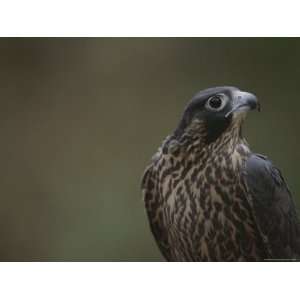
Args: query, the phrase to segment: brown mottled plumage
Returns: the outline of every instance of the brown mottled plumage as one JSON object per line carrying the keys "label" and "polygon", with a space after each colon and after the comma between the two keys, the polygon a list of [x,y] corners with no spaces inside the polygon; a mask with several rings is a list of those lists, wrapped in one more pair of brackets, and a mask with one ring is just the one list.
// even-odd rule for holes
{"label": "brown mottled plumage", "polygon": [[143,195],[152,232],[164,257],[169,261],[240,261],[274,259],[292,259],[300,256],[300,228],[293,201],[280,173],[265,157],[253,154],[241,134],[241,127],[247,110],[256,108],[258,104],[255,96],[232,87],[217,87],[200,92],[191,101],[184,112],[182,120],[173,134],[167,137],[146,170],[142,182]]}

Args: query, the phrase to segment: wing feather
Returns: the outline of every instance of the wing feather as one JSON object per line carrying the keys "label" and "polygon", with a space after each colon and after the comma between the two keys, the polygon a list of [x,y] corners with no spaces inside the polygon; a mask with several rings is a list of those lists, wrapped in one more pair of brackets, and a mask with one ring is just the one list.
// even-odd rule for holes
{"label": "wing feather", "polygon": [[150,226],[152,233],[154,236],[157,244],[162,254],[168,262],[172,260],[171,249],[165,232],[166,228],[163,223],[163,218],[161,208],[159,204],[159,191],[157,187],[156,174],[154,169],[152,163],[145,171],[142,180],[142,187],[143,197]]}
{"label": "wing feather", "polygon": [[295,205],[290,192],[284,180],[280,171],[264,155],[252,154],[246,162],[245,171],[246,183],[252,197],[252,205],[255,219],[257,224],[271,254],[272,258],[277,259],[293,259],[300,258],[300,225]]}

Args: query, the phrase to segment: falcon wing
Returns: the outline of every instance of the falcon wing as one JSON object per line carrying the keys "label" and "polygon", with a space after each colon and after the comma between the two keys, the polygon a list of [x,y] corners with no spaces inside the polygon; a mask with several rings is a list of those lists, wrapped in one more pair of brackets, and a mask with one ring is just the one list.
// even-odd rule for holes
{"label": "falcon wing", "polygon": [[162,254],[168,262],[172,260],[170,248],[167,237],[165,233],[165,227],[163,223],[163,213],[159,206],[159,199],[160,195],[157,186],[156,173],[153,169],[153,165],[150,165],[146,170],[142,178],[142,185],[143,197],[150,226],[152,233],[154,236],[158,246]]}
{"label": "falcon wing", "polygon": [[252,197],[252,203],[254,215],[258,227],[271,254],[271,258],[278,259],[293,259],[300,258],[300,225],[295,205],[287,186],[279,170],[265,157],[261,155],[253,154],[246,160],[245,173],[246,183]]}

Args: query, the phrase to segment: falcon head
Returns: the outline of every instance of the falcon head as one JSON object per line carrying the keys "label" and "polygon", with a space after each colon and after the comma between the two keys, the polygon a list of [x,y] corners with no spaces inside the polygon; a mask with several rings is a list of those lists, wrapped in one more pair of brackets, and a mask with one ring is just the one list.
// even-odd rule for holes
{"label": "falcon head", "polygon": [[207,143],[213,142],[215,140],[228,128],[235,128],[240,129],[242,123],[248,110],[259,109],[259,104],[255,95],[248,92],[242,91],[235,87],[225,86],[211,88],[198,92],[190,101],[185,110],[181,121],[174,135],[181,135],[185,133],[201,133]]}

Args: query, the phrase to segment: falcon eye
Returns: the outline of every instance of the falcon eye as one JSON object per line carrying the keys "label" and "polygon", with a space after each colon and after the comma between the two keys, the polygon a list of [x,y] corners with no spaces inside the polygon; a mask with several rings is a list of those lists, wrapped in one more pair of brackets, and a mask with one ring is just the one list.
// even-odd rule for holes
{"label": "falcon eye", "polygon": [[216,95],[209,98],[206,104],[206,106],[209,110],[218,111],[222,109],[225,105],[225,101],[220,95]]}

